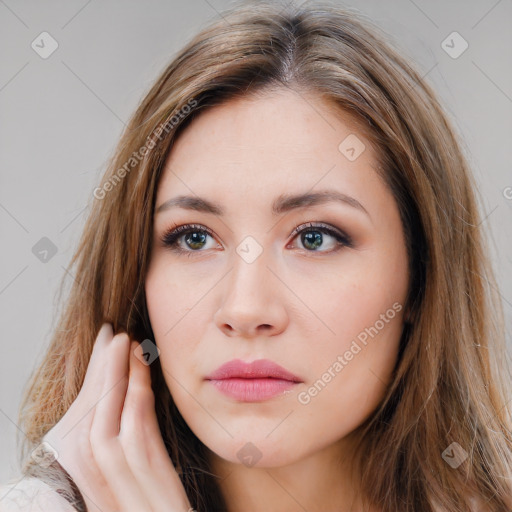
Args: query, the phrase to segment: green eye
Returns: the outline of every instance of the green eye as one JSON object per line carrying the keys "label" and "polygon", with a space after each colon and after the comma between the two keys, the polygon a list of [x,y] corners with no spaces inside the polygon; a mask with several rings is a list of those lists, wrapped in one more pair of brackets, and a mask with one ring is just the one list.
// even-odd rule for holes
{"label": "green eye", "polygon": [[[295,235],[294,239],[300,235],[300,239],[303,246],[307,252],[332,252],[342,247],[354,247],[351,238],[339,230],[328,225],[324,224],[307,223],[297,227],[293,231],[290,236]],[[210,249],[215,247],[206,247],[208,242],[208,237],[214,238],[213,232],[209,229],[201,225],[188,224],[172,228],[166,232],[162,240],[165,246],[178,253],[188,253],[203,252],[204,248]],[[325,242],[324,237],[326,234],[334,240],[331,244],[335,248],[328,250],[318,250]]]}

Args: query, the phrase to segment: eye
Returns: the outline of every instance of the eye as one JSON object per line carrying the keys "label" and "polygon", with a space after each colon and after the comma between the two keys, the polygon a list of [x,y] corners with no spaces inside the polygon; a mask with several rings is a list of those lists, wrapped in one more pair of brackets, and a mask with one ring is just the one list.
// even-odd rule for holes
{"label": "eye", "polygon": [[[208,237],[213,238],[213,232],[209,229],[203,226],[194,224],[188,224],[169,229],[164,235],[162,239],[163,244],[172,250],[179,253],[188,253],[199,252],[199,249],[206,247],[206,244]],[[189,248],[190,249],[184,249],[181,243],[180,244],[182,237]]]}
{"label": "eye", "polygon": [[[307,252],[326,252],[328,253],[337,251],[342,247],[353,247],[353,243],[351,238],[338,229],[326,224],[320,223],[312,223],[310,222],[299,226],[292,231],[291,235],[296,235]],[[327,250],[318,250],[322,245],[326,245],[324,235],[327,235],[331,240],[330,244],[327,244],[328,248]],[[332,248],[329,250],[329,246]]]}
{"label": "eye", "polygon": [[[290,236],[295,235],[299,238],[303,247],[308,252],[334,252],[344,246],[349,247],[354,247],[351,238],[338,229],[323,223],[312,223],[310,222],[299,226],[293,230]],[[188,253],[189,257],[192,253],[203,252],[201,249],[207,249],[216,248],[211,244],[208,248],[208,238],[214,239],[213,231],[201,225],[191,224],[187,224],[169,229],[163,236],[162,241],[165,246],[178,253]],[[328,250],[317,250],[325,244],[325,235],[332,240],[328,245]]]}

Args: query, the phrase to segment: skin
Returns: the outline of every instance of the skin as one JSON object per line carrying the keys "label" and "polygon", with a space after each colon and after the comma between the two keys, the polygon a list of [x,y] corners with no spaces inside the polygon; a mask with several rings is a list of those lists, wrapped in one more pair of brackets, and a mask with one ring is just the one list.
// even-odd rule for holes
{"label": "skin", "polygon": [[[174,207],[155,214],[152,252],[145,287],[148,310],[167,385],[182,416],[199,439],[209,448],[213,472],[222,477],[219,482],[230,511],[362,511],[349,463],[355,430],[372,414],[384,396],[397,356],[408,284],[407,253],[398,208],[391,193],[374,170],[380,165],[369,143],[351,120],[315,95],[280,89],[259,97],[233,100],[203,113],[190,124],[173,146],[157,191],[156,207],[178,195],[196,195],[221,204],[226,211],[224,216]],[[247,361],[268,357],[303,380],[289,392],[255,404],[242,402],[221,394],[205,377],[225,362],[237,358]],[[278,195],[314,192],[323,189],[335,190],[357,199],[368,212],[334,201],[272,216],[271,203]],[[401,308],[358,352],[306,405],[298,400],[348,350],[357,336],[380,319],[397,303]],[[302,235],[290,235],[293,229],[307,222],[324,222],[347,233],[353,240],[353,247],[339,247],[331,235],[322,233],[323,240],[317,250],[305,245]],[[191,223],[212,229],[214,237],[207,235],[202,245],[186,245],[187,235],[181,235],[179,245],[187,254],[174,252],[161,241],[169,228]],[[366,149],[352,162],[337,147],[351,133],[365,144]],[[235,251],[248,235],[256,240],[263,252],[250,264]],[[249,442],[251,453],[260,457],[255,464],[244,464],[237,454]]]}

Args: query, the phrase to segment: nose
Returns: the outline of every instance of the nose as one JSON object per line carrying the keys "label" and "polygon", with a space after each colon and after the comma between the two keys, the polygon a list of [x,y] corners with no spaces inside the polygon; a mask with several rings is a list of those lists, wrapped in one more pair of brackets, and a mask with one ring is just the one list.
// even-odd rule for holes
{"label": "nose", "polygon": [[220,286],[218,300],[221,305],[214,316],[215,325],[228,336],[252,338],[266,336],[275,336],[284,331],[289,323],[284,286],[269,268],[267,258],[262,254],[254,261],[249,263],[235,253],[233,267],[229,274]]}

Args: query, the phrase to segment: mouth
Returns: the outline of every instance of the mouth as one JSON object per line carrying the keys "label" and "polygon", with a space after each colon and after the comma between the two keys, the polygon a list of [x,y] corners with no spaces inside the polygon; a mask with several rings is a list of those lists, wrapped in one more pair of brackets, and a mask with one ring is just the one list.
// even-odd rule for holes
{"label": "mouth", "polygon": [[238,401],[247,402],[255,402],[267,400],[291,390],[304,380],[270,360],[262,359],[247,363],[239,359],[235,359],[224,364],[205,378],[220,392]]}

